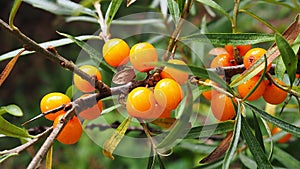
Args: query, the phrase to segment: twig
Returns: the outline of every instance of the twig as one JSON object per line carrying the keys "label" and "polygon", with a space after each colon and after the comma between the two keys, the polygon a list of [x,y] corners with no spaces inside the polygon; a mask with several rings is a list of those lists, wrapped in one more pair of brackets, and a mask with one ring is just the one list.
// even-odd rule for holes
{"label": "twig", "polygon": [[233,12],[232,27],[232,32],[235,33],[237,32],[237,20],[239,9],[240,0],[235,0],[235,3]]}
{"label": "twig", "polygon": [[97,20],[99,24],[102,31],[101,31],[99,36],[105,41],[105,42],[109,40],[110,35],[108,31],[108,27],[107,24],[106,24],[104,19],[103,16],[101,9],[101,5],[100,5],[99,1],[96,1],[94,4],[94,6],[98,14],[98,18]]}

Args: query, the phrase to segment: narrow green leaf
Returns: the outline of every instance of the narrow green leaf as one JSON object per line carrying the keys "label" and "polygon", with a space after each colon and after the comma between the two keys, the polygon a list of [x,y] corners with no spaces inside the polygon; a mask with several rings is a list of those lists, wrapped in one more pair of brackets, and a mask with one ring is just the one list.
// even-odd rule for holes
{"label": "narrow green leaf", "polygon": [[275,67],[275,73],[276,77],[280,78],[278,79],[283,79],[286,69],[284,63],[282,59],[282,57],[278,57],[275,61],[276,66]]}
{"label": "narrow green leaf", "polygon": [[177,0],[179,11],[180,9],[180,12],[181,14],[184,8],[184,3],[185,5],[186,0]]}
{"label": "narrow green leaf", "polygon": [[[41,47],[46,48],[50,46],[57,47],[58,47],[62,46],[67,45],[75,42],[68,38],[64,38],[62,39],[56,40],[45,42],[39,44]],[[0,61],[2,61],[13,57],[17,55],[20,51],[24,49],[25,48],[22,48],[0,55]],[[95,39],[99,39],[99,36],[89,35],[83,35],[75,37],[75,38],[79,40]],[[34,53],[33,51],[26,51],[22,53],[21,56],[29,54]]]}
{"label": "narrow green leaf", "polygon": [[255,113],[253,111],[253,123],[255,134],[255,136],[263,150],[265,153],[265,149],[263,137],[260,127],[258,120],[259,120]]}
{"label": "narrow green leaf", "polygon": [[12,153],[10,154],[6,154],[2,156],[0,156],[0,164],[10,157],[19,155],[16,153]]}
{"label": "narrow green leaf", "polygon": [[20,128],[10,123],[1,116],[0,117],[0,134],[1,134],[12,137],[19,138],[32,138],[35,136],[32,136],[27,132],[28,131],[22,128]]}
{"label": "narrow green leaf", "polygon": [[114,158],[112,154],[113,152],[116,148],[124,136],[126,131],[127,131],[129,125],[131,121],[131,118],[126,118],[118,127],[114,132],[112,136],[107,140],[105,142],[103,148],[103,154],[108,157],[112,159],[113,160]]}
{"label": "narrow green leaf", "polygon": [[3,113],[8,113],[14,116],[21,117],[19,116],[23,116],[23,112],[20,107],[14,104],[10,104],[12,105],[2,106],[0,108],[0,115],[5,114]]}
{"label": "narrow green leaf", "polygon": [[176,1],[172,0],[167,0],[168,4],[168,7],[171,15],[175,24],[176,26],[177,24],[180,16],[180,12],[179,7]]}
{"label": "narrow green leaf", "polygon": [[165,169],[165,167],[159,155],[155,156],[157,157],[156,160],[158,163],[160,167],[160,169]]}
{"label": "narrow green leaf", "polygon": [[52,156],[53,152],[53,146],[51,146],[48,151],[46,157],[46,169],[52,169],[52,162],[53,154]]}
{"label": "narrow green leaf", "polygon": [[222,160],[224,159],[220,159],[218,160],[217,160],[213,162],[201,165],[193,168],[194,169],[215,169],[220,168],[224,161]]}
{"label": "narrow green leaf", "polygon": [[232,20],[230,16],[222,7],[212,0],[195,0],[201,3],[209,6],[213,8],[222,14],[231,22]]}
{"label": "narrow green leaf", "polygon": [[78,39],[77,38],[70,35],[64,33],[58,32],[58,34],[59,34],[66,37],[70,39],[83,49],[83,50],[87,52],[93,61],[94,60],[96,63],[100,63],[100,67],[112,73],[115,73],[116,70],[107,64],[104,60],[105,59],[100,59],[102,58],[102,54],[97,50],[85,42]]}
{"label": "narrow green leaf", "polygon": [[186,127],[189,125],[189,119],[192,111],[193,105],[193,99],[192,92],[189,85],[188,86],[188,93],[185,102],[184,110],[183,108],[181,113],[178,114],[182,114],[180,118],[177,120],[175,125],[172,129],[167,135],[157,146],[158,149],[168,147],[175,143],[177,139],[181,139],[177,136],[183,136],[186,132],[187,134],[187,130],[190,130]]}
{"label": "narrow green leaf", "polygon": [[9,19],[9,26],[13,29],[18,29],[14,26],[14,22],[13,24],[15,16],[22,2],[22,0],[15,0],[12,8],[10,12]]}
{"label": "narrow green leaf", "polygon": [[110,25],[113,20],[114,17],[117,12],[123,1],[124,0],[112,0],[109,6],[105,16],[105,21],[106,25]]}
{"label": "narrow green leaf", "polygon": [[255,161],[250,158],[242,153],[239,153],[239,158],[241,161],[247,168],[252,169],[257,169],[257,165]]}
{"label": "narrow green leaf", "polygon": [[222,168],[224,169],[228,169],[230,166],[231,161],[233,158],[235,154],[238,144],[240,138],[241,128],[241,116],[242,112],[241,111],[240,104],[238,104],[238,109],[237,113],[236,120],[234,127],[233,135],[232,140],[230,144],[229,148],[226,153],[224,158],[224,162]]}
{"label": "narrow green leaf", "polygon": [[300,164],[299,160],[296,159],[288,153],[276,146],[274,148],[274,153],[273,155],[275,159],[276,159],[282,164],[286,167],[289,168],[296,169],[300,169]]}
{"label": "narrow green leaf", "polygon": [[289,76],[290,84],[292,87],[294,80],[295,82],[295,77],[297,69],[298,59],[296,55],[293,50],[289,44],[281,35],[277,34],[276,35],[275,37],[276,41],[276,45],[277,45],[284,63],[285,65],[288,76]]}
{"label": "narrow green leaf", "polygon": [[231,33],[206,33],[204,34],[200,33],[195,33],[197,34],[192,34],[188,36],[182,37],[181,36],[180,40],[186,42],[190,41],[194,41],[210,43],[214,45],[223,46],[229,44],[236,46],[237,45],[256,44],[266,42],[271,42],[275,40],[273,35],[269,34],[255,33],[239,33],[235,34]]}
{"label": "narrow green leaf", "polygon": [[200,138],[209,137],[213,135],[226,133],[233,130],[235,124],[233,120],[228,120],[230,121],[220,122],[221,123],[207,125],[195,127],[191,129],[185,138],[189,139],[192,138]]}
{"label": "narrow green leaf", "polygon": [[264,152],[259,143],[253,134],[248,123],[244,117],[242,116],[241,115],[242,122],[241,129],[244,139],[245,139],[248,146],[258,166],[258,168],[263,169],[271,169],[273,168],[270,162]]}
{"label": "narrow green leaf", "polygon": [[153,150],[153,146],[151,143],[150,146],[151,144],[150,149],[150,154],[148,158],[148,160],[147,169],[153,169],[155,166],[155,162],[156,158],[155,160],[156,155],[155,155]]}
{"label": "narrow green leaf", "polygon": [[290,133],[294,135],[295,136],[300,137],[300,128],[297,127],[289,123],[275,117],[262,110],[259,109],[255,106],[248,103],[245,103],[251,110],[259,115],[267,121],[277,126],[285,131]]}

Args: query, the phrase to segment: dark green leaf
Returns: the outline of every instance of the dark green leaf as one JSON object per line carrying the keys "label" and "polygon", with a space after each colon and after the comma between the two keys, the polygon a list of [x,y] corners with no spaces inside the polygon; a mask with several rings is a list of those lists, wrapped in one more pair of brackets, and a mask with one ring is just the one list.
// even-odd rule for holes
{"label": "dark green leaf", "polygon": [[251,110],[259,115],[267,121],[271,123],[288,132],[298,137],[300,137],[300,128],[297,127],[289,123],[275,117],[262,110],[258,109],[257,107],[252,105],[248,103],[245,104],[251,109]]}
{"label": "dark green leaf", "polygon": [[244,117],[242,116],[241,115],[242,122],[241,129],[244,139],[245,139],[248,146],[258,166],[258,168],[263,169],[271,169],[273,168],[270,162],[264,152],[259,143],[253,134],[248,123]]}
{"label": "dark green leaf", "polygon": [[233,120],[229,120],[231,121],[219,122],[221,123],[207,125],[195,127],[191,129],[185,138],[200,138],[209,137],[213,135],[226,133],[233,130],[233,128],[235,124]]}
{"label": "dark green leaf", "polygon": [[280,147],[275,146],[274,149],[274,153],[273,155],[275,159],[276,159],[282,164],[288,168],[296,169],[300,169],[300,162],[288,153],[279,148]]}
{"label": "dark green leaf", "polygon": [[275,38],[276,40],[276,44],[279,50],[283,61],[285,65],[288,76],[289,76],[290,84],[292,86],[295,79],[295,75],[296,75],[298,59],[293,50],[289,44],[281,35],[277,34],[276,34]]}
{"label": "dark green leaf", "polygon": [[233,135],[232,140],[230,144],[229,148],[226,153],[224,158],[224,162],[222,166],[223,169],[228,169],[230,166],[231,161],[233,158],[235,154],[238,144],[240,138],[241,128],[241,117],[242,111],[241,113],[240,103],[238,106],[238,110],[236,118],[236,122],[235,122]]}
{"label": "dark green leaf", "polygon": [[184,5],[186,1],[187,0],[177,0],[178,6],[181,13],[182,13],[183,9],[184,9]]}
{"label": "dark green leaf", "polygon": [[266,42],[270,42],[274,41],[274,36],[270,34],[254,33],[240,33],[236,34],[230,33],[208,33],[204,34],[200,33],[201,34],[197,33],[185,37],[181,37],[180,40],[183,41],[197,41],[202,42],[211,43],[214,45],[223,46],[228,44],[235,45],[257,44],[259,43]]}
{"label": "dark green leaf", "polygon": [[108,65],[104,60],[105,59],[101,59],[102,57],[101,53],[97,50],[85,42],[81,40],[77,39],[77,38],[67,34],[58,32],[58,34],[59,34],[66,37],[70,39],[83,49],[83,50],[87,52],[91,58],[93,60],[97,63],[100,63],[100,67],[112,73],[115,73],[115,69]]}
{"label": "dark green leaf", "polygon": [[225,16],[230,21],[232,20],[230,16],[222,7],[212,0],[195,0],[197,1],[204,4],[209,6],[213,8]]}
{"label": "dark green leaf", "polygon": [[154,152],[153,151],[153,145],[151,144],[150,150],[150,154],[148,158],[148,162],[147,169],[153,169],[155,166],[155,161],[156,159],[155,158],[156,156]]}
{"label": "dark green leaf", "polygon": [[22,128],[20,128],[10,123],[1,116],[0,117],[0,134],[1,134],[12,137],[19,138],[32,138],[35,136],[32,136],[27,132],[28,131]]}
{"label": "dark green leaf", "polygon": [[123,1],[124,0],[112,0],[109,6],[107,12],[106,10],[105,21],[106,25],[110,25],[113,20],[114,17],[117,12]]}
{"label": "dark green leaf", "polygon": [[156,161],[157,161],[160,167],[160,169],[165,169],[165,167],[159,155],[156,156]]}
{"label": "dark green leaf", "polygon": [[177,24],[180,16],[180,12],[178,4],[173,0],[167,0],[168,4],[168,7],[171,15],[175,24],[176,26]]}
{"label": "dark green leaf", "polygon": [[262,134],[258,120],[259,120],[257,116],[256,118],[256,115],[253,111],[253,123],[255,134],[255,136],[263,150],[265,153],[265,149],[264,142]]}
{"label": "dark green leaf", "polygon": [[0,107],[0,115],[5,114],[3,113],[8,113],[10,114],[18,117],[23,116],[23,112],[20,107],[14,104],[9,105]]}

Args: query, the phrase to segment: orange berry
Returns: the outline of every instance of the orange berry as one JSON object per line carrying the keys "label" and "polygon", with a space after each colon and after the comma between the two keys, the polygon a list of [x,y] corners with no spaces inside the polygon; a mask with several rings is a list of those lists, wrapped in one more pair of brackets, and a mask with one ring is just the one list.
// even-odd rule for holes
{"label": "orange berry", "polygon": [[134,89],[128,94],[126,105],[126,108],[129,115],[135,117],[144,119],[151,118],[154,111],[156,102],[154,96],[153,92],[149,89],[145,87],[138,87]]}
{"label": "orange berry", "polygon": [[[70,98],[66,95],[62,93],[57,92],[53,92],[46,95],[41,99],[40,104],[40,109],[42,113],[44,113],[53,109],[54,109],[63,105],[65,105],[71,102]],[[52,121],[55,120],[56,117],[61,114],[64,114],[65,112],[64,110],[60,110],[55,113],[53,113],[45,115],[45,118]]]}
{"label": "orange berry", "polygon": [[226,95],[221,93],[215,93],[217,94],[213,95],[211,102],[211,109],[214,116],[214,117],[220,121],[224,121],[229,120],[235,117],[236,113],[234,105],[232,99]]}
{"label": "orange berry", "polygon": [[[263,97],[265,101],[271,104],[279,104],[283,102],[286,98],[287,96],[287,92],[279,88],[272,83],[271,83],[268,81],[266,81],[266,88],[263,94]],[[285,83],[276,78],[273,79],[278,83],[282,85]]]}
{"label": "orange berry", "polygon": [[[95,119],[101,115],[103,107],[102,109],[102,102],[100,99],[96,104],[96,100],[93,100],[93,106],[84,110],[79,113],[79,116],[83,118],[84,119],[88,120],[92,120]],[[89,95],[84,95],[80,97],[83,98]]]}
{"label": "orange berry", "polygon": [[[74,84],[77,88],[83,92],[93,92],[95,89],[95,84],[91,84],[87,81],[83,79],[79,76],[75,74],[74,75]],[[100,71],[96,67],[89,65],[86,65],[79,67],[79,69],[91,76],[95,76],[97,79],[98,80],[102,80],[102,77]]]}
{"label": "orange berry", "polygon": [[[285,143],[289,141],[289,139],[293,136],[289,133],[285,134],[284,136],[277,140],[278,143]],[[274,135],[282,130],[283,129],[278,128],[280,127],[274,126],[274,128],[272,130],[272,135]]]}
{"label": "orange berry", "polygon": [[[75,115],[73,118],[69,120],[65,126],[59,134],[56,139],[60,142],[64,144],[73,144],[77,142],[80,138],[82,133],[82,126],[80,121]],[[54,129],[56,126],[60,121],[63,118],[64,114],[60,114],[54,121],[53,125]]]}
{"label": "orange berry", "polygon": [[135,44],[130,50],[130,61],[134,68],[139,71],[142,72],[147,72],[154,69],[155,66],[154,63],[150,63],[153,62],[157,62],[158,60],[158,55],[156,50],[152,44],[146,42],[142,42],[142,43]]}
{"label": "orange berry", "polygon": [[236,65],[236,63],[233,57],[228,54],[219,54],[221,55],[217,55],[212,61],[210,65],[211,68],[220,67],[232,66]]}
{"label": "orange berry", "polygon": [[154,89],[154,96],[158,104],[166,110],[172,110],[176,108],[179,104],[181,101],[183,97],[183,92],[180,86],[177,82],[172,79],[167,78],[159,81],[156,85]]}
{"label": "orange berry", "polygon": [[128,63],[129,59],[129,55],[130,49],[126,42],[121,39],[117,38],[113,38],[105,42],[105,43],[102,50],[104,60],[110,65],[114,67],[117,67]]}
{"label": "orange berry", "polygon": [[[248,94],[257,83],[259,81],[260,77],[258,76],[254,76],[254,77],[243,83],[238,86],[238,92],[242,98],[243,98],[248,95]],[[258,99],[264,93],[266,86],[264,79],[258,86],[256,89],[246,100],[253,101]]]}
{"label": "orange berry", "polygon": [[[237,45],[236,48],[239,52],[239,55],[242,56],[243,56],[251,49],[252,45],[250,44],[248,45]],[[234,49],[232,45],[225,45],[225,47],[224,47],[230,56],[234,56]]]}
{"label": "orange berry", "polygon": [[[204,97],[205,98],[208,100],[211,100],[212,98],[212,91],[214,94],[218,92],[212,89],[211,90],[203,92],[202,93],[202,94]],[[205,82],[207,83],[216,85],[217,84],[209,79],[206,79]]]}
{"label": "orange berry", "polygon": [[[177,69],[175,69],[171,67],[165,66],[163,70],[160,74],[161,77],[164,78],[168,78],[172,79],[176,81],[180,84],[183,84],[187,82],[189,74],[187,73]],[[174,60],[169,60],[168,63],[176,64],[181,65],[186,65],[185,62],[181,61],[182,60],[172,59]]]}
{"label": "orange berry", "polygon": [[[244,66],[247,70],[250,67],[266,53],[266,50],[261,48],[254,48],[250,50],[245,54],[245,55],[243,59]],[[269,63],[268,62],[267,71],[269,71],[272,65],[273,64]],[[257,74],[262,74],[263,71],[262,71],[259,73]]]}

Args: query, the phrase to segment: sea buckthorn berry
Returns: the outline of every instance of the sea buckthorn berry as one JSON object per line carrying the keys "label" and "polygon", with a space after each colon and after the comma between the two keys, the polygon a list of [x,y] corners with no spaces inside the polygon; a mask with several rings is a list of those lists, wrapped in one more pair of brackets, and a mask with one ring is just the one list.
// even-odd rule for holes
{"label": "sea buckthorn berry", "polygon": [[[95,119],[101,115],[103,107],[102,106],[102,102],[100,99],[96,104],[96,100],[91,101],[93,102],[93,106],[86,109],[80,112],[79,115],[81,117],[84,119],[88,120],[92,120]],[[83,98],[89,95],[84,95],[79,98]]]}
{"label": "sea buckthorn berry", "polygon": [[[283,102],[286,98],[287,96],[287,92],[279,88],[269,81],[267,79],[266,84],[266,88],[263,94],[263,97],[265,101],[271,104],[279,104]],[[276,78],[273,79],[279,84],[284,85],[284,82],[283,82]]]}
{"label": "sea buckthorn berry", "polygon": [[104,46],[102,51],[104,60],[110,65],[114,67],[117,67],[128,63],[129,59],[129,55],[130,49],[126,42],[121,39],[117,38],[113,38],[105,42]]}
{"label": "sea buckthorn berry", "polygon": [[153,91],[145,87],[138,87],[134,89],[128,94],[128,95],[126,103],[126,107],[127,111],[130,116],[144,119],[151,118],[153,118],[152,114],[154,113],[155,106],[156,102],[154,96]]}
{"label": "sea buckthorn berry", "polygon": [[154,90],[154,96],[156,100],[159,105],[165,108],[165,110],[172,110],[176,108],[179,104],[181,101],[183,97],[183,92],[180,85],[175,81],[172,79],[167,78],[161,80],[155,85]]}
{"label": "sea buckthorn berry", "polygon": [[[57,137],[56,139],[60,142],[64,144],[73,144],[77,142],[80,138],[82,133],[82,126],[80,121],[75,115],[73,118],[69,120]],[[60,122],[64,115],[65,114],[61,114],[54,120],[53,127],[55,128],[59,122]]]}
{"label": "sea buckthorn berry", "polygon": [[220,67],[232,66],[236,65],[236,63],[232,55],[231,57],[229,54],[219,54],[221,55],[217,55],[212,61],[210,65],[211,68]]}
{"label": "sea buckthorn berry", "polygon": [[[160,74],[162,78],[168,78],[172,79],[176,81],[180,84],[183,84],[187,82],[188,78],[188,73],[182,71],[171,67],[165,66],[163,70]],[[185,62],[181,61],[182,60],[173,59],[171,60],[169,60],[168,63],[176,64],[181,65],[186,65]]]}
{"label": "sea buckthorn berry", "polygon": [[[253,77],[247,81],[239,85],[237,89],[238,89],[238,92],[242,98],[243,98],[248,95],[248,94],[252,89],[256,85],[260,78],[259,76],[255,76]],[[256,89],[246,100],[253,101],[258,99],[264,93],[266,86],[265,82],[263,79],[259,85],[258,85]]]}
{"label": "sea buckthorn berry", "polygon": [[[46,112],[67,104],[71,102],[70,98],[66,95],[62,93],[57,92],[53,92],[46,95],[41,99],[40,104],[40,109],[42,113],[44,113]],[[57,111],[57,112],[45,115],[45,117],[49,120],[50,120],[54,121],[57,116],[61,114],[63,114],[66,112],[63,110],[59,110],[61,111]]]}
{"label": "sea buckthorn berry", "polygon": [[[250,44],[248,45],[237,45],[236,48],[238,51],[240,56],[243,56],[251,49],[252,45]],[[224,47],[230,56],[234,56],[234,47],[231,45],[225,45],[225,47]]]}
{"label": "sea buckthorn berry", "polygon": [[[83,79],[79,76],[75,74],[74,75],[74,84],[77,88],[83,92],[91,92],[95,90],[94,84],[91,85],[89,82]],[[79,67],[79,69],[91,76],[95,76],[97,79],[98,80],[102,80],[102,77],[100,71],[96,67],[89,65],[86,65]]]}
{"label": "sea buckthorn berry", "polygon": [[158,55],[156,50],[152,44],[145,42],[141,42],[143,43],[138,43],[133,46],[130,50],[130,61],[134,68],[139,71],[142,72],[147,72],[154,69],[155,66],[153,62],[157,62],[158,60]]}
{"label": "sea buckthorn berry", "polygon": [[[293,136],[289,133],[285,134],[284,136],[277,140],[278,143],[285,143],[289,141],[289,139]],[[283,130],[279,128],[280,127],[274,126],[274,128],[273,128],[271,133],[273,134],[271,135],[274,135],[279,132]]]}
{"label": "sea buckthorn berry", "polygon": [[211,102],[211,109],[214,116],[214,117],[220,121],[224,121],[229,120],[235,117],[236,113],[235,109],[234,104],[235,101],[226,95],[221,93],[215,93],[217,94],[213,95]]}
{"label": "sea buckthorn berry", "polygon": [[[212,92],[214,94],[218,92],[212,89],[207,91],[202,92],[202,94],[204,97],[205,98],[208,100],[211,100],[212,98]],[[217,84],[209,79],[205,79],[207,80],[203,81],[209,84],[212,84],[217,85]]]}
{"label": "sea buckthorn berry", "polygon": [[[254,48],[250,50],[245,54],[245,55],[243,59],[244,66],[247,70],[250,67],[258,60],[262,57],[263,57],[266,52],[266,50],[261,48]],[[268,62],[267,71],[269,71],[272,65],[273,64],[269,63]],[[262,74],[263,71],[262,71],[258,74]]]}

